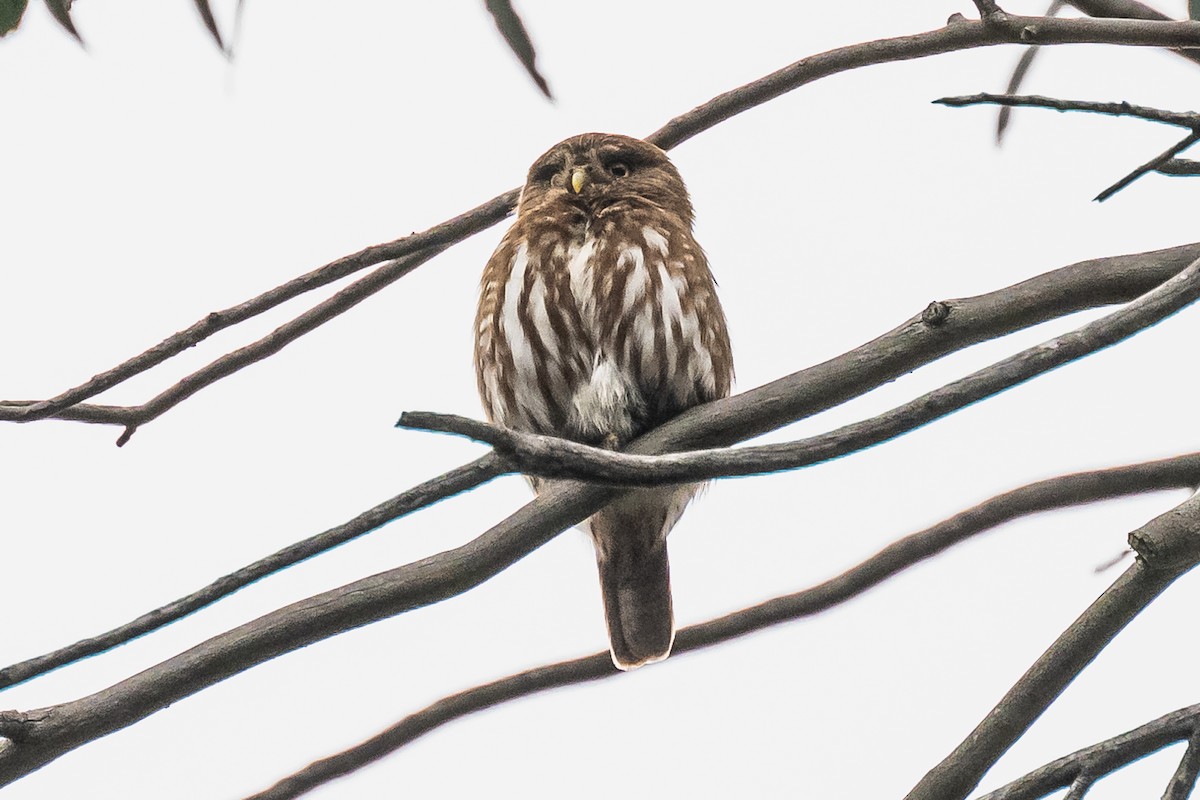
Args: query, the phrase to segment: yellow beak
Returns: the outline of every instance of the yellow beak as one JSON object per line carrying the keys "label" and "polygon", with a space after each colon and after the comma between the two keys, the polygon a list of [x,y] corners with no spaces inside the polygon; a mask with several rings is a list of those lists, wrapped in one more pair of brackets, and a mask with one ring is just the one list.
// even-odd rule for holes
{"label": "yellow beak", "polygon": [[587,171],[585,168],[577,167],[572,170],[570,177],[570,184],[572,189],[575,194],[579,194],[586,183],[588,179]]}

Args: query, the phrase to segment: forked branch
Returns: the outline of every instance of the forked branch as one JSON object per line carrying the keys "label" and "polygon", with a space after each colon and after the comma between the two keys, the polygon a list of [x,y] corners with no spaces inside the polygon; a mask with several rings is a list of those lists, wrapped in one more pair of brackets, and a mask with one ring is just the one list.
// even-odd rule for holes
{"label": "forked branch", "polygon": [[1188,741],[1188,747],[1164,798],[1171,800],[1184,800],[1188,795],[1172,791],[1176,785],[1183,786],[1189,776],[1180,774],[1181,770],[1190,772],[1196,757],[1196,731],[1200,729],[1200,703],[1172,712],[1133,730],[1082,749],[1049,763],[998,789],[982,796],[977,800],[1037,800],[1061,789],[1084,784],[1090,785],[1107,775],[1144,757],[1180,741]]}
{"label": "forked branch", "polygon": [[[1061,112],[1072,111],[1081,111],[1116,116],[1130,116],[1146,120],[1188,128],[1190,133],[1174,145],[1138,167],[1099,193],[1094,199],[1099,202],[1104,201],[1142,176],[1151,172],[1163,171],[1166,165],[1176,161],[1176,156],[1200,140],[1200,115],[1193,112],[1175,112],[1130,104],[1126,102],[1098,102],[1060,99],[1040,96],[1000,95],[981,93],[976,95],[941,98],[933,102],[952,107],[960,107],[982,104],[993,104],[1009,107],[1023,106],[1053,109]],[[1170,174],[1180,175],[1189,173],[1176,171]]]}
{"label": "forked branch", "polygon": [[1129,534],[1130,544],[1138,556],[1134,564],[1066,630],[1008,692],[967,738],[908,793],[906,800],[963,800],[991,767],[1093,659],[1131,621],[1177,579],[1200,562],[1200,495],[1193,494],[1187,501]]}

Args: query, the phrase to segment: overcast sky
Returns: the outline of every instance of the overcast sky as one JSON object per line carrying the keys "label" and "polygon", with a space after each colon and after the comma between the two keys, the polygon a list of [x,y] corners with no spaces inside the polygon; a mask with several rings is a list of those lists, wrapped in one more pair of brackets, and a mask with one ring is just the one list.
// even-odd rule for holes
{"label": "overcast sky", "polygon": [[[85,52],[34,2],[21,29],[0,42],[0,106],[6,111],[0,205],[0,398],[43,398],[83,381],[201,318],[347,253],[429,227],[520,183],[530,162],[554,142],[587,129],[642,135],[709,98],[803,57],[838,46],[935,28],[971,2],[775,3],[520,2],[556,102],[543,99],[502,43],[481,3],[247,2],[236,61],[221,59],[189,2],[87,0],[74,9]],[[1033,518],[968,543],[831,612],[599,683],[547,693],[456,722],[312,798],[417,796],[634,797],[900,797],[963,738],[1046,647],[1119,573],[1093,571],[1122,550],[1128,531],[1183,499],[1178,491]],[[935,299],[980,294],[1079,260],[1193,242],[1198,182],[1149,176],[1102,205],[1089,198],[1180,136],[1150,123],[1022,110],[1003,149],[993,147],[994,110],[935,107],[933,98],[1002,88],[1020,50],[994,48],[839,74],[737,117],[672,151],[697,206],[697,234],[721,286],[742,390],[822,361],[889,330]],[[117,429],[60,422],[0,426],[0,582],[4,586],[0,662],[11,663],[113,627],[484,452],[466,441],[392,429],[403,409],[481,414],[469,355],[477,279],[504,226],[465,242],[279,354],[199,393],[116,448]],[[825,580],[892,541],[999,492],[1042,477],[1199,450],[1191,347],[1200,335],[1200,310],[1190,309],[1130,341],[872,450],[815,469],[716,483],[671,534],[677,621],[693,623]],[[236,798],[369,735],[443,695],[538,664],[595,652],[607,646],[590,543],[571,531],[468,594],[277,658],[63,758],[6,790],[4,798]],[[529,500],[525,482],[513,476],[388,526],[134,643],[0,694],[0,708],[33,708],[87,695],[278,606],[465,542]],[[1063,754],[1196,701],[1194,619],[1200,582],[1186,577],[1121,635],[983,782],[989,789]],[[1038,93],[1190,109],[1200,71],[1169,53],[1076,46],[1044,49],[1027,88]],[[872,415],[1102,313],[1095,311],[973,348],[764,440],[795,439]],[[139,403],[223,352],[256,338],[330,293],[328,289],[238,327],[103,396],[102,403]],[[1173,749],[1098,785],[1093,800],[1161,793],[1179,754]],[[233,2],[217,5],[228,31]]]}

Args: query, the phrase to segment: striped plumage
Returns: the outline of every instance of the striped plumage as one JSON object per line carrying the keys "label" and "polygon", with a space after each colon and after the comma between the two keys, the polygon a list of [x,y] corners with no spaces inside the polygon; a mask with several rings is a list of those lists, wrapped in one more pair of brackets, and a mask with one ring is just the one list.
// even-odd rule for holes
{"label": "striped plumage", "polygon": [[[475,365],[483,404],[491,421],[509,428],[559,436],[608,447],[618,447],[691,406],[729,395],[733,363],[725,322],[704,253],[692,237],[692,209],[683,181],[662,150],[639,140],[611,134],[583,134],[556,145],[533,164],[519,204],[517,218],[484,269],[476,327]],[[674,633],[665,538],[696,491],[695,485],[636,490],[592,516],[585,525],[594,539],[614,663],[626,670],[668,656]]]}

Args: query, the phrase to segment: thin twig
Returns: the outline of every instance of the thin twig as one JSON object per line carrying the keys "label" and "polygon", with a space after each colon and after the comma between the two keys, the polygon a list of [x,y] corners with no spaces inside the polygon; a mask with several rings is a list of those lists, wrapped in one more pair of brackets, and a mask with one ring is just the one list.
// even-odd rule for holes
{"label": "thin twig", "polygon": [[[673,119],[646,139],[667,150],[731,117],[819,79],[856,68],[999,44],[1040,44],[1093,43],[1159,47],[1200,46],[1200,23],[1081,19],[1061,19],[996,15],[985,22],[962,20],[930,32],[851,45],[808,57],[755,81],[725,93]],[[453,244],[497,222],[511,212],[518,190],[514,189],[464,214],[420,234],[368,249],[330,264],[238,306],[211,315],[143,353],[50,400],[0,403],[0,421],[31,421],[47,417],[126,426],[126,433],[166,409],[146,417],[146,405],[165,402],[162,395],[141,406],[80,406],[81,402],[191,347],[221,329],[262,312],[309,289],[380,262],[409,255],[429,246]],[[181,400],[195,391],[181,392],[178,385],[164,394],[176,392]],[[220,372],[215,361],[202,371]]]}
{"label": "thin twig", "polygon": [[[1050,646],[955,750],[925,776],[907,796],[906,800],[963,800],[975,787],[980,779],[1110,641],[1179,577],[1194,567],[1200,556],[1200,547],[1193,532],[1200,523],[1200,495],[1193,495],[1180,506],[1154,519],[1130,534],[1130,540],[1140,557]],[[1170,559],[1152,558],[1137,545],[1144,530],[1167,543]]]}
{"label": "thin twig", "polygon": [[1103,202],[1145,174],[1157,171],[1179,154],[1200,140],[1200,115],[1193,112],[1174,112],[1122,103],[1067,100],[1038,96],[1010,96],[981,93],[977,95],[941,98],[933,102],[952,107],[961,107],[986,103],[1007,106],[1025,106],[1047,108],[1059,111],[1083,111],[1118,116],[1130,116],[1146,120],[1189,128],[1191,133],[1175,145],[1140,166],[1101,192],[1093,200]]}
{"label": "thin twig", "polygon": [[950,107],[963,107],[985,104],[1008,106],[1021,106],[1043,108],[1064,112],[1076,111],[1123,117],[1131,117],[1195,130],[1200,128],[1200,114],[1193,112],[1177,112],[1131,104],[1127,102],[1103,102],[1061,99],[1037,95],[1022,95],[979,93],[974,95],[943,97],[932,102]]}
{"label": "thin twig", "polygon": [[1187,149],[1200,140],[1200,128],[1198,128],[1182,140],[1156,157],[1146,162],[1096,196],[1094,200],[1098,202],[1102,202],[1129,185],[1143,175],[1157,171],[1159,167],[1171,160],[1181,152]]}
{"label": "thin twig", "polygon": [[1021,352],[874,417],[799,441],[729,450],[717,449],[662,455],[638,455],[611,451],[555,437],[524,433],[457,416],[410,411],[400,418],[401,426],[458,434],[488,443],[527,474],[553,478],[598,480],[608,485],[660,485],[789,470],[833,459],[891,439],[1065,364],[1112,345],[1166,318],[1200,298],[1200,258],[1185,270],[1128,305],[1100,319]]}
{"label": "thin twig", "polygon": [[258,340],[228,353],[182,379],[136,409],[116,443],[119,447],[125,445],[138,427],[158,417],[205,387],[277,352],[304,335],[357,305],[444,251],[450,245],[442,245],[422,250],[400,259],[386,263]]}
{"label": "thin twig", "polygon": [[[208,315],[187,328],[165,339],[153,347],[82,384],[45,401],[0,401],[0,421],[28,422],[53,416],[80,421],[93,421],[64,415],[62,411],[133,377],[198,344],[219,331],[254,317],[302,294],[337,281],[363,269],[385,261],[402,258],[427,248],[456,243],[498,222],[510,213],[516,199],[517,190],[497,197],[461,215],[424,231],[390,242],[373,246],[336,260],[242,303]],[[125,424],[113,418],[112,424]],[[113,409],[129,407],[101,407]]]}
{"label": "thin twig", "polygon": [[345,523],[293,544],[220,578],[199,590],[147,613],[117,628],[40,656],[0,669],[0,691],[58,668],[118,646],[166,625],[226,597],[260,579],[352,540],[381,526],[438,501],[478,486],[509,470],[499,457],[490,454],[406,491],[366,511]]}
{"label": "thin twig", "polygon": [[[838,576],[813,587],[713,620],[680,630],[674,648],[676,655],[714,645],[774,625],[812,615],[862,594],[892,576],[963,541],[1019,517],[1153,489],[1188,488],[1200,478],[1200,453],[1142,465],[1063,476],[1042,481],[1004,493],[927,529],[898,540],[875,555]],[[247,800],[283,800],[293,798],[386,756],[428,732],[475,711],[552,688],[619,675],[606,652],[588,657],[533,669],[443,698],[355,747],[317,761]],[[1145,480],[1163,481],[1151,487]]]}

